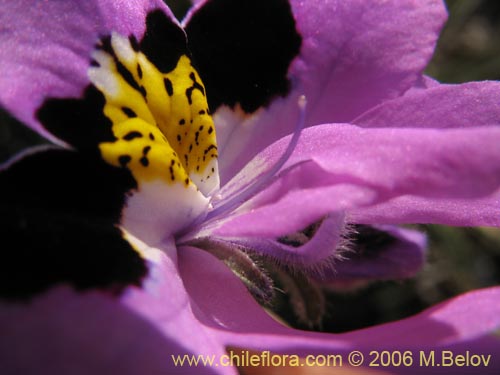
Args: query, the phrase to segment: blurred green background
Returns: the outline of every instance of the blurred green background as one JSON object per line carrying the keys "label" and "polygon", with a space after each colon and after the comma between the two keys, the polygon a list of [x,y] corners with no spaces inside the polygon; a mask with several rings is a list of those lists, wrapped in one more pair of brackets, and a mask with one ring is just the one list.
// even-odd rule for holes
{"label": "blurred green background", "polygon": [[[323,330],[339,332],[400,318],[417,312],[430,305],[469,290],[500,284],[500,230],[491,228],[457,228],[430,225],[418,227],[427,232],[430,240],[430,246],[427,265],[415,279],[399,282],[378,282],[360,291],[340,294],[336,293],[328,293],[328,311],[322,326]],[[450,14],[450,18],[442,34],[434,57],[427,70],[428,74],[442,82],[456,83],[475,80],[500,79],[500,0],[448,0],[447,3]],[[5,160],[20,150],[44,142],[38,135],[28,130],[3,111],[0,114],[0,162]],[[282,298],[276,309],[290,324],[304,328],[294,317],[287,305],[286,298]],[[188,2],[181,0],[166,1],[180,19],[188,8]]]}

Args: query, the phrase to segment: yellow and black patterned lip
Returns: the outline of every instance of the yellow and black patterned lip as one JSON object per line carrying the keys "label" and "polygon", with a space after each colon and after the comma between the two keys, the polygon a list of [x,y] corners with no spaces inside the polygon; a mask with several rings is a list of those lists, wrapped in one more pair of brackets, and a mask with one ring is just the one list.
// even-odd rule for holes
{"label": "yellow and black patterned lip", "polygon": [[[79,150],[93,150],[97,153],[97,144],[104,142],[110,142],[117,140],[112,131],[112,122],[104,115],[105,97],[94,85],[90,84],[84,90],[80,98],[47,98],[36,112],[36,116],[46,130],[55,136]],[[140,43],[133,35],[128,37],[133,49],[142,51],[154,65],[162,72],[169,72],[173,70],[182,55],[189,55],[185,34],[181,28],[170,19],[160,10],[156,10],[149,13],[146,19],[146,31]],[[120,73],[128,83],[142,95],[147,97],[147,92],[134,79],[131,73],[115,58],[116,63]],[[112,56],[116,57],[110,43],[111,35],[102,35],[100,43],[95,47],[105,50]],[[89,56],[89,67],[95,65],[96,61]],[[123,112],[133,115],[125,107]]]}
{"label": "yellow and black patterned lip", "polygon": [[[138,181],[126,167],[127,159],[118,160],[120,165],[107,164],[102,157],[98,145],[118,140],[111,119],[105,116],[106,96],[90,82],[79,97],[47,97],[36,111],[36,117],[47,131],[74,148],[74,150],[50,149],[28,155],[0,172],[1,213],[5,245],[13,248],[4,252],[0,275],[0,298],[15,299],[29,299],[57,284],[70,284],[78,290],[102,289],[118,294],[129,285],[140,285],[147,274],[146,262],[126,239],[120,225],[127,198],[138,189]],[[233,107],[238,104],[248,113],[269,104],[273,98],[286,95],[291,87],[287,74],[290,63],[298,55],[301,43],[288,1],[275,0],[267,2],[241,1],[236,5],[228,1],[209,2],[193,16],[184,31],[161,10],[151,11],[146,18],[146,30],[141,40],[125,35],[134,50],[142,53],[164,74],[173,71],[183,55],[188,57],[204,83],[203,90],[209,105],[204,114],[209,115],[222,105]],[[132,76],[145,74],[140,68],[132,73],[115,58],[121,76],[147,100],[148,93]],[[110,45],[111,34],[102,36],[99,48],[104,49],[113,57],[114,53]],[[128,118],[138,117],[133,108],[124,105],[121,109]],[[172,92],[173,82],[164,81],[167,94]],[[217,151],[214,145],[202,152],[202,156]],[[137,140],[138,133],[124,135],[132,141]],[[215,129],[206,125],[203,129],[210,136]],[[89,56],[89,69],[99,63]]]}

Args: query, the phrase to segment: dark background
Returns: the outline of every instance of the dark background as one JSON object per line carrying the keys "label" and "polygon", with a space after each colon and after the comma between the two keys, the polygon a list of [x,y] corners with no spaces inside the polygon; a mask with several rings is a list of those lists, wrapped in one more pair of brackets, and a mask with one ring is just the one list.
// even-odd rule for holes
{"label": "dark background", "polygon": [[[500,230],[491,228],[457,228],[432,225],[417,227],[427,232],[430,240],[430,248],[427,265],[415,279],[401,282],[380,282],[355,292],[327,294],[329,310],[322,327],[325,331],[344,331],[407,316],[435,303],[469,290],[500,284]],[[475,80],[500,79],[500,0],[447,0],[450,16],[449,20],[442,34],[434,57],[426,73],[442,82],[457,83]],[[21,149],[45,142],[39,136],[21,125],[2,110],[0,114],[0,162],[4,161]],[[188,7],[188,2],[181,0],[166,1],[180,19]],[[285,299],[277,309],[290,324],[301,327],[287,308]]]}

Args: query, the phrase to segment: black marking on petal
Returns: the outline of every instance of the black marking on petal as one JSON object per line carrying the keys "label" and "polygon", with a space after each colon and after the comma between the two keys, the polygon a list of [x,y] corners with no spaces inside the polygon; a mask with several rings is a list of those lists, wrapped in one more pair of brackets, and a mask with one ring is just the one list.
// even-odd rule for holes
{"label": "black marking on petal", "polygon": [[171,177],[171,180],[174,181],[175,179],[174,171],[173,168],[175,165],[175,160],[171,160],[171,163],[169,169]]}
{"label": "black marking on petal", "polygon": [[135,35],[130,35],[129,38],[130,43],[132,47],[135,52],[139,52],[140,51],[140,47],[136,38]]}
{"label": "black marking on petal", "polygon": [[123,155],[119,156],[118,160],[121,166],[125,168],[127,165],[132,159],[130,155]]}
{"label": "black marking on petal", "polygon": [[154,135],[152,134],[154,133],[149,133],[149,138],[154,141],[155,139]]}
{"label": "black marking on petal", "polygon": [[192,103],[192,94],[194,90],[199,90],[205,97],[205,90],[203,86],[198,82],[197,82],[195,74],[192,72],[189,77],[190,77],[193,82],[193,85],[190,87],[186,89],[186,95],[188,99],[189,104],[191,105]]}
{"label": "black marking on petal", "polygon": [[173,20],[168,18],[166,14],[160,10],[155,10],[147,15],[146,22],[146,31],[143,38],[140,43],[140,49],[159,70],[163,73],[167,73],[171,71],[175,68],[180,57],[185,54],[188,54],[186,42],[186,37],[184,32]]}
{"label": "black marking on petal", "polygon": [[[146,98],[146,93],[144,87],[138,83],[135,79],[133,75],[118,58],[112,46],[111,41],[111,36],[108,35],[102,38],[100,44],[96,47],[106,52],[113,58],[116,68],[118,72],[127,83],[131,87],[142,94]],[[137,70],[140,77],[142,77],[142,70],[138,64]]]}
{"label": "black marking on petal", "polygon": [[208,134],[212,134],[213,130],[213,128],[211,125],[210,128],[208,130]]}
{"label": "black marking on petal", "polygon": [[138,138],[142,138],[143,136],[140,132],[136,131],[130,131],[130,132],[126,134],[123,138],[123,139],[129,141]]}
{"label": "black marking on petal", "polygon": [[151,150],[151,146],[145,146],[143,149],[143,155],[146,156],[149,152]]}
{"label": "black marking on petal", "polygon": [[105,103],[105,99],[102,93],[93,86],[89,85],[83,92],[82,98],[71,98],[67,99],[53,98],[46,99],[36,113],[36,116],[42,124],[45,129],[57,137],[79,149],[86,149],[93,148],[97,150],[97,144],[103,142],[111,142],[116,140],[111,129],[112,125],[111,121],[103,114],[103,110]]}
{"label": "black marking on petal", "polygon": [[142,93],[143,87],[144,86],[139,85],[133,76],[133,75],[118,59],[114,53],[113,53],[112,57],[113,56],[118,73],[122,76],[125,81],[134,89]]}
{"label": "black marking on petal", "polygon": [[97,49],[99,49],[105,52],[114,57],[115,57],[115,55],[111,42],[111,37],[112,36],[108,35],[104,37],[100,40],[100,42],[94,47]]}
{"label": "black marking on petal", "polygon": [[143,75],[143,72],[140,64],[137,64],[137,73],[139,78],[142,79]]}
{"label": "black marking on petal", "polygon": [[145,157],[141,157],[140,162],[144,167],[148,167],[149,166],[149,162],[148,158],[144,156]]}
{"label": "black marking on petal", "polygon": [[119,293],[128,285],[139,285],[147,272],[145,262],[124,238],[118,225],[128,192],[138,187],[127,169],[114,167],[91,155],[60,149],[53,149],[26,156],[0,173],[0,235],[3,241],[0,268],[0,298],[15,300],[28,299],[56,285],[68,284],[79,290],[98,288],[107,290],[113,293]]}
{"label": "black marking on petal", "polygon": [[184,125],[185,123],[185,119],[181,119],[179,122],[179,125]]}
{"label": "black marking on petal", "polygon": [[144,99],[147,99],[147,92],[144,86],[141,85],[139,88],[139,92],[140,92]]}
{"label": "black marking on petal", "polygon": [[200,110],[199,113],[199,115],[204,115],[206,113],[205,110]]}
{"label": "black marking on petal", "polygon": [[121,109],[125,114],[126,116],[130,118],[134,118],[138,116],[137,115],[133,110],[128,107],[121,107]]}
{"label": "black marking on petal", "polygon": [[171,81],[167,78],[165,76],[164,81],[164,85],[168,95],[171,96],[174,94],[173,86]]}
{"label": "black marking on petal", "polygon": [[212,111],[225,104],[234,107],[238,102],[244,111],[250,114],[262,106],[268,105],[274,97],[287,95],[291,85],[286,75],[291,62],[299,53],[302,40],[296,29],[294,18],[288,0],[269,0],[265,1],[247,0],[209,0],[198,10],[193,15],[186,28],[190,50],[193,56],[193,61],[207,89],[209,105]]}
{"label": "black marking on petal", "polygon": [[182,140],[181,135],[177,135],[177,141],[180,142],[181,142],[181,138]]}
{"label": "black marking on petal", "polygon": [[204,155],[209,154],[207,153],[211,151],[209,150],[217,150],[217,146],[213,145],[211,145],[205,150],[204,151]]}
{"label": "black marking on petal", "polygon": [[186,185],[189,185],[189,178],[186,178],[184,182],[185,182]]}

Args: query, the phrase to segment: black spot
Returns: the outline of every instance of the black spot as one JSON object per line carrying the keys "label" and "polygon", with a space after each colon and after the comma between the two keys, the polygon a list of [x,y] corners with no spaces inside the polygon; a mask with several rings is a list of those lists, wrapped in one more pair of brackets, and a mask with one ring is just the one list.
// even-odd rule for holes
{"label": "black spot", "polygon": [[90,66],[95,67],[100,67],[100,65],[96,60],[92,59],[90,62]]}
{"label": "black spot", "polygon": [[[134,89],[138,91],[145,97],[145,91],[144,87],[139,85],[133,76],[133,74],[121,63],[116,55],[115,51],[113,49],[111,42],[111,36],[106,36],[101,39],[101,42],[98,48],[106,52],[112,56],[118,72],[127,83]],[[142,76],[142,70],[139,75]],[[140,69],[139,65],[137,69]]]}
{"label": "black spot", "polygon": [[133,110],[128,107],[121,107],[121,109],[125,114],[126,116],[130,118],[134,118],[138,116],[137,115]]}
{"label": "black spot", "polygon": [[149,165],[149,159],[148,161],[147,157],[143,156],[145,157],[141,157],[140,162],[144,167],[148,167]]}
{"label": "black spot", "polygon": [[99,49],[113,56],[114,58],[115,54],[111,43],[111,37],[112,36],[108,35],[104,37],[103,37],[95,47],[97,49]]}
{"label": "black spot", "polygon": [[213,130],[213,128],[211,125],[210,128],[208,130],[208,134],[212,134]]}
{"label": "black spot", "polygon": [[186,42],[186,37],[184,31],[170,19],[166,16],[164,12],[160,10],[155,10],[147,15],[146,22],[146,31],[143,38],[140,43],[140,49],[159,70],[163,73],[167,73],[171,71],[175,68],[180,57],[185,54],[188,54]]}
{"label": "black spot", "polygon": [[117,59],[115,55],[112,56],[115,58],[115,64],[118,72],[131,87],[137,91],[142,92],[143,87],[139,85],[135,79],[130,71]]}
{"label": "black spot", "polygon": [[177,135],[177,138],[178,142],[181,142],[181,138],[182,140],[181,135]]}
{"label": "black spot", "polygon": [[199,128],[200,133],[203,129],[204,127],[202,124]]}
{"label": "black spot", "polygon": [[269,0],[265,1],[247,0],[209,0],[193,15],[186,28],[190,49],[195,64],[207,90],[209,105],[213,112],[221,105],[225,104],[233,107],[239,102],[244,111],[250,114],[262,106],[268,105],[275,96],[285,96],[290,90],[290,82],[286,76],[290,63],[299,53],[302,40],[296,29],[290,5],[288,0]]}
{"label": "black spot", "polygon": [[132,159],[130,155],[120,155],[118,159],[119,162],[122,167],[126,167],[127,165],[131,160]]}
{"label": "black spot", "polygon": [[195,141],[196,145],[199,145],[199,131],[196,131],[195,134]]}
{"label": "black spot", "polygon": [[191,152],[193,148],[193,144],[190,144],[189,148],[189,152]]}
{"label": "black spot", "polygon": [[192,103],[192,94],[194,90],[199,90],[205,97],[205,90],[203,86],[198,82],[197,83],[196,77],[194,73],[190,73],[190,77],[193,82],[193,85],[190,87],[186,89],[186,95],[188,99],[189,104],[191,105]]}
{"label": "black spot", "polygon": [[142,79],[143,75],[143,72],[140,64],[137,64],[137,73],[139,78]]}
{"label": "black spot", "polygon": [[111,129],[112,125],[111,121],[103,114],[103,110],[105,103],[105,99],[102,93],[93,86],[89,85],[84,91],[81,98],[70,98],[66,99],[54,98],[47,98],[36,112],[36,116],[42,124],[45,129],[59,138],[79,149],[85,149],[94,148],[98,153],[97,144],[103,142],[111,142],[116,140]]}
{"label": "black spot", "polygon": [[184,182],[185,182],[186,185],[190,184],[189,183],[189,178],[186,178]]}
{"label": "black spot", "polygon": [[130,35],[129,38],[130,43],[132,47],[135,52],[139,52],[140,50],[140,48],[137,40],[135,36],[136,35]]}
{"label": "black spot", "polygon": [[210,152],[210,150],[215,149],[216,151],[217,147],[214,145],[210,145],[205,151],[204,149],[204,153],[205,155],[209,153],[207,152]]}
{"label": "black spot", "polygon": [[154,135],[151,133],[149,133],[149,138],[154,141],[155,139]]}
{"label": "black spot", "polygon": [[200,110],[199,113],[199,115],[204,115],[206,113],[205,110]]}
{"label": "black spot", "polygon": [[130,132],[126,134],[123,138],[123,139],[128,141],[132,140],[136,138],[142,138],[143,136],[140,132],[136,131],[130,131]]}
{"label": "black spot", "polygon": [[0,235],[3,241],[0,268],[0,297],[14,300],[28,299],[56,285],[68,284],[79,290],[98,288],[119,294],[129,284],[140,285],[147,271],[144,261],[124,238],[118,226],[127,193],[138,187],[128,170],[111,166],[97,157],[67,150],[53,149],[27,156],[0,173]]}
{"label": "black spot", "polygon": [[179,125],[184,125],[185,123],[185,119],[181,119],[179,122]]}
{"label": "black spot", "polygon": [[151,146],[145,146],[143,149],[143,155],[146,156],[149,152],[151,150]]}
{"label": "black spot", "polygon": [[169,96],[172,96],[174,92],[172,83],[169,79],[165,77],[164,80],[164,85],[167,92]]}
{"label": "black spot", "polygon": [[144,86],[141,85],[139,88],[139,91],[143,97],[144,98],[146,99],[147,95],[147,92]]}

